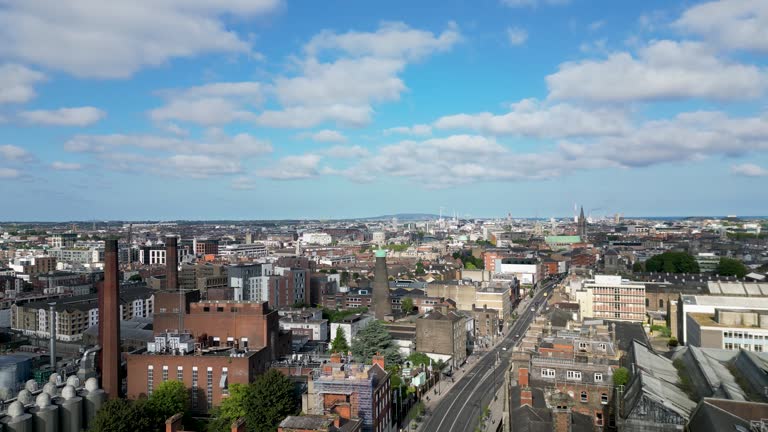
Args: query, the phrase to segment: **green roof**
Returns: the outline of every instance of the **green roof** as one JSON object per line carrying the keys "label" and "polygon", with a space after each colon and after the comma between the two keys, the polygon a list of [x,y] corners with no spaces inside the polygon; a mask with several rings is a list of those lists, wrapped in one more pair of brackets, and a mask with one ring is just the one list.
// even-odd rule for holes
{"label": "green roof", "polygon": [[581,241],[580,236],[576,236],[570,235],[572,236],[545,236],[545,243],[580,243]]}
{"label": "green roof", "polygon": [[378,257],[382,257],[386,258],[387,256],[387,250],[381,249],[377,249],[375,252],[375,256]]}

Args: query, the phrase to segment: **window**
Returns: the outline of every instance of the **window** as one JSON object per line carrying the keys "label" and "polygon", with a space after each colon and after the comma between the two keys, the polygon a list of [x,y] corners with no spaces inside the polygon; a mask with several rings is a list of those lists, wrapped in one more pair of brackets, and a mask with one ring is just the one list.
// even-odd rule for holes
{"label": "window", "polygon": [[203,311],[206,312],[210,312],[210,308],[209,306],[205,306],[204,308],[203,306]]}
{"label": "window", "polygon": [[585,342],[579,342],[578,346],[580,350],[585,350],[587,347],[587,343]]}
{"label": "window", "polygon": [[181,382],[183,382],[183,366],[178,366],[177,369],[177,380]]}
{"label": "window", "polygon": [[659,299],[659,307],[661,310],[664,306],[664,301],[663,299]]}
{"label": "window", "polygon": [[147,377],[147,393],[150,397],[152,395],[153,389],[154,379],[153,368],[152,364],[148,366]]}
{"label": "window", "polygon": [[566,375],[566,379],[570,380],[579,381],[583,378],[580,371],[575,371],[569,370]]}
{"label": "window", "polygon": [[581,402],[584,403],[588,402],[588,396],[586,391],[582,391],[580,397]]}
{"label": "window", "polygon": [[728,350],[732,350],[733,348],[733,344],[731,343],[725,343],[724,346],[724,348]]}
{"label": "window", "polygon": [[195,365],[192,370],[192,406],[193,410],[197,410],[198,400],[198,369]]}
{"label": "window", "polygon": [[608,404],[608,394],[606,393],[601,393],[601,404],[606,405]]}
{"label": "window", "polygon": [[598,426],[603,426],[603,414],[601,413],[595,413],[595,424]]}
{"label": "window", "polygon": [[164,382],[168,380],[168,366],[163,366],[162,375],[162,381]]}
{"label": "window", "polygon": [[209,410],[212,406],[213,392],[213,368],[208,366],[207,371],[207,406]]}
{"label": "window", "polygon": [[556,374],[555,370],[553,369],[549,369],[543,368],[541,371],[541,376],[544,378],[554,378]]}
{"label": "window", "polygon": [[754,351],[758,352],[762,352],[763,350],[763,346],[759,344],[755,344],[754,347]]}
{"label": "window", "polygon": [[645,302],[646,308],[650,307],[650,301],[647,297],[645,300]]}
{"label": "window", "polygon": [[606,351],[607,349],[607,345],[604,343],[600,343],[599,345],[598,343],[598,348],[603,351]]}
{"label": "window", "polygon": [[594,376],[594,381],[597,382],[603,382],[603,377],[602,373],[595,373]]}
{"label": "window", "polygon": [[224,310],[223,306],[220,306],[216,307],[216,312],[223,312]]}

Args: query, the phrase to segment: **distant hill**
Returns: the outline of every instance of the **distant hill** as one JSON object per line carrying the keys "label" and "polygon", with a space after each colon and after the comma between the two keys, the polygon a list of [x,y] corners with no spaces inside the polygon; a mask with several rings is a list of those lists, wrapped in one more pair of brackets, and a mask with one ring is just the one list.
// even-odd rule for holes
{"label": "distant hill", "polygon": [[439,219],[439,215],[434,214],[418,213],[400,213],[398,214],[377,216],[373,217],[363,218],[359,218],[359,220],[391,220],[392,218],[396,218],[400,221],[419,221]]}

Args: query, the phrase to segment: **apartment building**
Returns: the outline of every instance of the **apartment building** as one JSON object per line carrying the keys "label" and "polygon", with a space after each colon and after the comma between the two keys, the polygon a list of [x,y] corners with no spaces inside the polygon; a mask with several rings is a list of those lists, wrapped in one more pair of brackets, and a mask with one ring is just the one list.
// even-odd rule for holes
{"label": "apartment building", "polygon": [[576,299],[580,306],[581,317],[586,317],[630,321],[644,321],[646,313],[645,290],[645,284],[634,282],[624,279],[620,276],[606,275],[596,275],[594,279],[583,281],[580,289],[576,290]]}

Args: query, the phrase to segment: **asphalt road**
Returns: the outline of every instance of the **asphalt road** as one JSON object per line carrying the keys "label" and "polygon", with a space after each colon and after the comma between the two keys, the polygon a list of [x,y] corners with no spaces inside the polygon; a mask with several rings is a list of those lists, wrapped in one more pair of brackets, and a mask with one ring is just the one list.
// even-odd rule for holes
{"label": "asphalt road", "polygon": [[[503,383],[504,375],[509,363],[509,354],[516,341],[516,335],[523,336],[536,314],[543,304],[544,292],[551,293],[554,283],[544,286],[535,293],[533,302],[526,306],[512,326],[504,340],[472,366],[470,370],[442,397],[438,405],[430,413],[422,427],[421,431],[436,432],[446,432],[473,431],[479,422],[483,407],[489,405],[494,395]],[[529,310],[533,304],[538,305],[536,311]],[[497,353],[500,361],[496,365]],[[507,347],[507,351],[502,350]]]}

